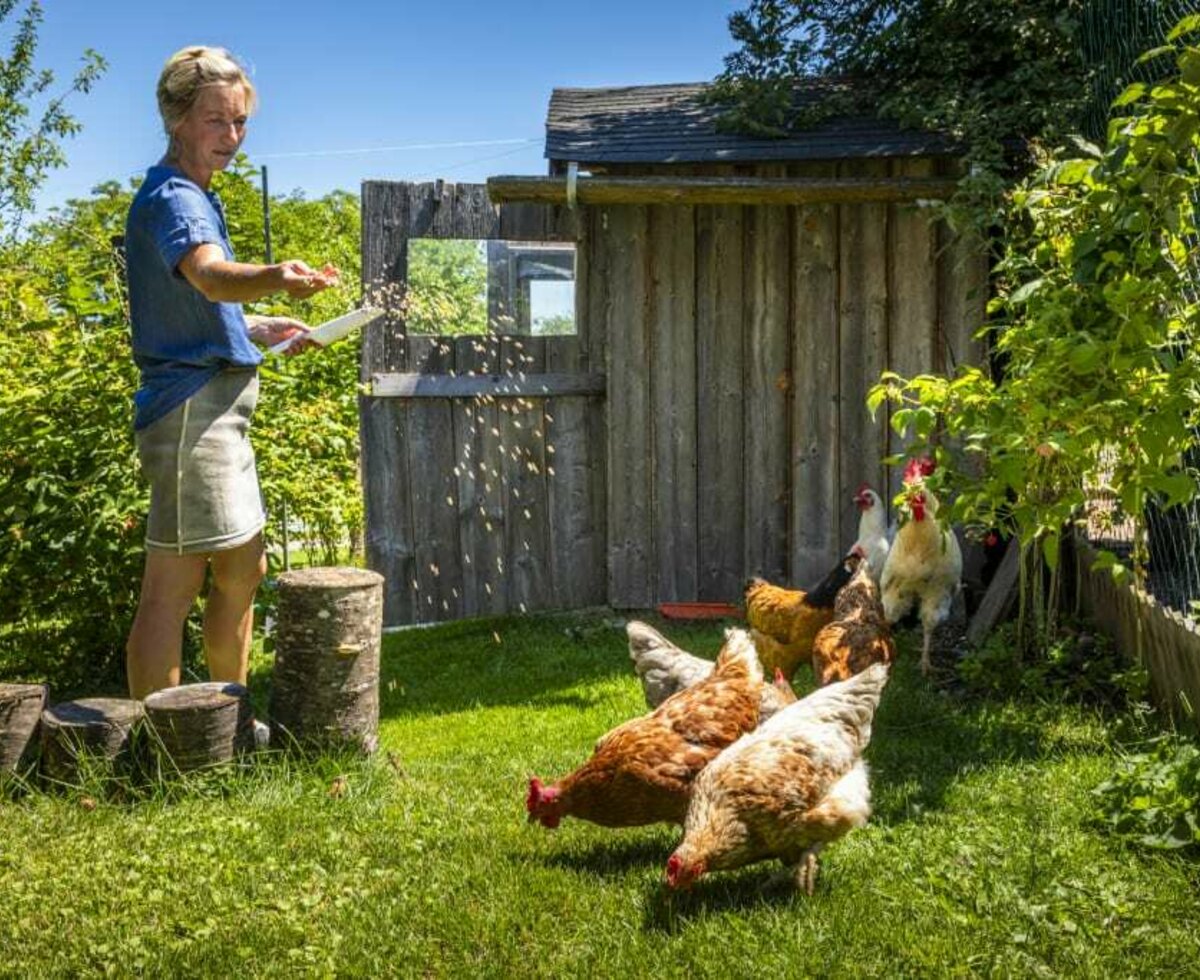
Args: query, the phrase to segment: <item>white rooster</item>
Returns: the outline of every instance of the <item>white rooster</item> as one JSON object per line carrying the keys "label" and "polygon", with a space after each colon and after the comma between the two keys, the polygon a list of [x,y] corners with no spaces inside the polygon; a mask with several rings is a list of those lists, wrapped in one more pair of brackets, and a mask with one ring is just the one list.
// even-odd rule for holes
{"label": "white rooster", "polygon": [[887,509],[878,493],[865,483],[860,486],[853,500],[860,512],[858,528],[858,537],[854,547],[860,549],[865,556],[873,579],[879,583],[890,547],[891,538],[887,524]]}
{"label": "white rooster", "polygon": [[936,464],[931,458],[912,459],[905,469],[903,478],[905,501],[900,513],[909,517],[899,529],[889,551],[880,582],[884,611],[889,623],[894,624],[915,608],[920,616],[923,632],[921,671],[927,675],[931,668],[931,639],[937,626],[948,618],[961,588],[963,561],[957,538],[953,531],[942,527],[936,519],[938,500],[925,486],[924,479],[935,471]]}

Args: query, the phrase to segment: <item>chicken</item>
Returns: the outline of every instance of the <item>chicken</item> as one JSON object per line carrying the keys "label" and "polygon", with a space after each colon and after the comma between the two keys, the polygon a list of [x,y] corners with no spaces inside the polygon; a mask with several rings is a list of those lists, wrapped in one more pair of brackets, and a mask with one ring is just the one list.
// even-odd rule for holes
{"label": "chicken", "polygon": [[[823,686],[847,679],[876,663],[890,664],[895,660],[896,650],[890,627],[884,614],[878,585],[866,557],[859,557],[857,567],[851,579],[840,591],[835,602],[833,621],[822,629],[814,639],[812,658],[813,671],[818,685]],[[852,555],[862,556],[857,544]]]}
{"label": "chicken", "polygon": [[547,828],[555,828],[564,816],[572,816],[608,827],[636,826],[660,822],[682,823],[693,779],[720,751],[757,726],[763,682],[762,670],[748,633],[736,628],[729,632],[710,676],[670,697],[654,711],[616,727],[599,739],[590,758],[576,770],[548,787],[535,777],[530,782],[526,805],[530,821],[537,821]]}
{"label": "chicken", "polygon": [[850,578],[852,570],[844,558],[810,591],[789,590],[770,584],[759,578],[750,579],[745,592],[746,618],[764,670],[780,669],[788,680],[792,678],[798,666],[811,657],[812,642],[817,632],[831,621],[836,593]]}
{"label": "chicken", "polygon": [[[708,676],[714,668],[714,661],[695,656],[681,649],[645,622],[634,620],[627,624],[626,629],[629,640],[629,651],[642,685],[647,707],[657,707],[670,696],[694,685]],[[760,723],[797,699],[794,690],[777,667],[773,683],[763,686],[760,698],[759,715]]]}
{"label": "chicken", "polygon": [[862,754],[870,739],[871,725],[890,668],[878,663],[847,680],[820,688],[786,709],[720,754],[696,779],[686,817],[683,839],[666,864],[667,883],[673,888],[686,888],[706,872],[732,869],[770,858],[780,858],[794,883],[811,896],[816,874],[818,853],[828,843],[865,824],[871,812],[868,773]]}
{"label": "chicken", "polygon": [[906,467],[903,478],[905,501],[901,513],[909,518],[900,527],[888,555],[881,578],[881,596],[887,621],[893,625],[915,608],[919,614],[923,629],[922,672],[928,674],[931,668],[930,653],[932,635],[939,624],[948,618],[961,590],[963,559],[956,535],[950,529],[943,529],[936,519],[939,504],[935,495],[925,487],[925,479],[934,472],[936,464],[930,458],[913,459]]}
{"label": "chicken", "polygon": [[889,530],[887,524],[887,509],[878,494],[864,482],[853,499],[860,511],[858,534],[855,546],[862,549],[870,566],[870,571],[876,582],[879,582],[890,546]]}

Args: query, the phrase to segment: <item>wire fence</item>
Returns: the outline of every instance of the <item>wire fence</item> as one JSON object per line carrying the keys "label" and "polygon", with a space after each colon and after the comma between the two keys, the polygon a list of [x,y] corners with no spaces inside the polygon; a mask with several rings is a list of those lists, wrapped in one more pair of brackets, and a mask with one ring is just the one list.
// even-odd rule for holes
{"label": "wire fence", "polygon": [[[1085,9],[1081,34],[1082,55],[1092,69],[1092,95],[1084,123],[1086,134],[1100,142],[1106,135],[1111,101],[1128,85],[1137,81],[1153,82],[1175,67],[1164,58],[1138,64],[1140,54],[1164,43],[1167,33],[1183,17],[1200,12],[1200,0],[1092,0]],[[1102,473],[1089,491],[1087,526],[1090,541],[1128,560],[1134,550],[1135,534],[1144,533],[1147,562],[1146,589],[1163,604],[1194,617],[1200,607],[1200,500],[1173,508],[1149,507],[1140,531],[1131,515],[1124,514],[1114,493],[1106,489]],[[1200,451],[1191,451],[1182,462],[1187,471],[1200,474]],[[1199,249],[1193,247],[1193,282],[1200,286],[1200,270],[1194,262]],[[1186,299],[1195,303],[1198,294],[1194,291]]]}

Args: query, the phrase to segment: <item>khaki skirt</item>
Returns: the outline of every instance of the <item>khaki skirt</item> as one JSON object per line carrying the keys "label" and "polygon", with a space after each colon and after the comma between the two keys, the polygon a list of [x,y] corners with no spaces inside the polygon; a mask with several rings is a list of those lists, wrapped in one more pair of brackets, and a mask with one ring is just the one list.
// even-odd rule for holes
{"label": "khaki skirt", "polygon": [[265,518],[254,455],[248,436],[250,421],[258,398],[259,383],[254,369],[225,369],[189,399],[136,434],[136,442],[142,469],[151,486],[151,502],[145,544],[148,550],[190,554],[230,549],[251,540],[264,526]]}

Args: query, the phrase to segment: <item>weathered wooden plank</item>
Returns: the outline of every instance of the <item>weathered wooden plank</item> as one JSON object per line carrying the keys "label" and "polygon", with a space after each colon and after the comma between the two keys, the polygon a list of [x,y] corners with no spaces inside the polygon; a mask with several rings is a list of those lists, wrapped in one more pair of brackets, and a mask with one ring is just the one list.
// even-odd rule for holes
{"label": "weathered wooden plank", "polygon": [[1017,598],[1018,582],[1020,567],[1020,544],[1014,536],[1010,541],[1004,556],[986,592],[967,629],[967,642],[972,645],[979,645],[1012,610]]}
{"label": "weathered wooden plank", "polygon": [[373,375],[371,382],[373,396],[409,399],[487,397],[508,399],[515,398],[544,398],[558,396],[604,395],[607,381],[603,375],[558,372],[518,375],[498,374],[465,374],[460,371],[455,375],[434,375],[418,372]]}
{"label": "weathered wooden plank", "polygon": [[794,387],[792,428],[791,579],[798,588],[810,585],[823,576],[839,557],[842,539],[838,496],[840,483],[838,388],[839,314],[838,271],[839,250],[837,209],[829,204],[796,208],[793,233],[793,328],[792,375]]}
{"label": "weathered wooden plank", "polygon": [[648,384],[652,425],[653,524],[655,540],[655,593],[657,600],[694,600],[698,594],[698,569],[696,440],[697,436],[694,251],[695,241],[694,210],[686,207],[655,207],[648,209],[648,308],[650,348]]}
{"label": "weathered wooden plank", "polygon": [[606,329],[609,349],[608,520],[608,601],[620,608],[651,606],[655,600],[654,571],[656,565],[653,536],[651,450],[652,445],[651,402],[646,380],[650,375],[650,342],[647,312],[647,214],[645,208],[616,208],[607,213],[607,232],[602,246],[610,251]]}
{"label": "weathered wooden plank", "polygon": [[[549,607],[552,603],[548,494],[546,484],[546,459],[543,403],[541,399],[520,399],[499,401],[500,460],[505,508],[505,577],[508,608],[516,612],[526,612]],[[545,363],[544,342],[541,338],[502,337],[500,350],[502,367],[518,377],[527,372],[542,372]]]}
{"label": "weathered wooden plank", "polygon": [[[873,419],[866,405],[867,394],[888,364],[888,208],[880,204],[843,205],[839,210],[839,384],[840,392],[837,449],[839,456],[839,482],[838,501],[842,548],[848,547],[856,536],[859,515],[852,498],[864,482],[884,496],[888,487],[883,462],[887,447],[887,408],[882,406]],[[859,171],[868,166],[881,175],[887,172],[887,161],[866,161],[855,165]]]}
{"label": "weathered wooden plank", "polygon": [[696,332],[698,387],[697,393],[698,555],[698,591],[700,600],[737,601],[741,596],[745,578],[744,515],[745,485],[743,396],[744,324],[743,209],[735,206],[704,206],[696,209]]}
{"label": "weathered wooden plank", "polygon": [[[414,537],[415,612],[417,622],[427,622],[455,618],[461,615],[462,567],[459,533],[454,428],[451,403],[447,401],[420,400],[409,403],[407,443],[413,527],[418,530]],[[413,336],[409,338],[409,366],[431,374],[444,374],[454,369],[454,345],[451,338]]]}
{"label": "weathered wooden plank", "polygon": [[940,255],[938,262],[939,297],[938,308],[938,335],[934,355],[934,367],[940,372],[953,376],[962,365],[981,366],[984,359],[984,344],[973,335],[985,324],[988,283],[987,258],[983,243],[970,232],[955,236],[944,223],[939,225]]}
{"label": "weathered wooden plank", "polygon": [[451,237],[461,239],[485,239],[498,237],[500,228],[499,207],[489,200],[485,184],[467,183],[458,183],[453,187],[453,209],[451,223]]}
{"label": "weathered wooden plank", "polygon": [[[934,370],[938,320],[937,229],[931,222],[927,211],[908,205],[892,205],[889,220],[892,259],[889,271],[889,368],[908,378]],[[927,159],[893,161],[893,175],[907,177],[924,177],[933,172],[934,163]],[[911,441],[889,430],[888,454],[900,454]],[[889,497],[900,491],[901,469],[893,467],[889,474]]]}
{"label": "weathered wooden plank", "polygon": [[360,377],[365,380],[373,372],[396,370],[403,365],[404,324],[400,313],[404,282],[407,272],[407,251],[410,205],[409,184],[368,180],[363,186],[361,207],[362,229],[362,282],[365,302],[388,310],[388,317],[368,324],[364,330]]}
{"label": "weathered wooden plank", "polygon": [[546,241],[546,228],[550,210],[545,203],[501,203],[500,208],[500,238],[512,241]]}
{"label": "weathered wooden plank", "polygon": [[745,506],[745,571],[777,582],[785,579],[791,569],[788,554],[788,512],[790,504],[789,423],[791,372],[790,301],[791,278],[791,214],[788,208],[765,206],[745,209],[745,287],[746,319],[744,420],[746,483]]}
{"label": "weathered wooden plank", "polygon": [[[591,206],[634,205],[796,205],[907,201],[944,199],[953,194],[957,181],[931,175],[919,175],[871,178],[803,177],[757,177],[751,176],[709,177],[647,176],[630,177],[596,176],[577,178],[577,198],[578,204]],[[492,200],[508,204],[516,201],[563,205],[567,199],[566,177],[503,176],[488,178],[488,192]]]}
{"label": "weathered wooden plank", "polygon": [[[451,408],[454,419],[459,537],[462,549],[463,615],[468,616],[502,613],[506,611],[506,593],[500,571],[503,567],[505,522],[500,463],[499,411],[494,398],[482,393],[474,397],[456,400]],[[498,371],[500,360],[500,342],[494,335],[459,337],[456,343],[456,368],[460,376],[489,375]]]}
{"label": "weathered wooden plank", "polygon": [[411,505],[407,436],[410,404],[402,401],[361,396],[360,401],[360,442],[363,459],[364,541],[367,567],[384,575],[384,622],[387,627],[415,623],[415,549]]}
{"label": "weathered wooden plank", "polygon": [[[611,256],[603,246],[605,216],[608,212],[602,209],[580,209],[581,226],[577,247],[577,289],[583,290],[577,297],[576,306],[580,319],[577,325],[581,343],[582,370],[608,375],[607,352],[607,307],[610,301],[607,286]],[[586,416],[587,441],[590,464],[588,498],[590,505],[590,525],[593,529],[599,551],[593,572],[599,579],[600,602],[608,602],[609,534],[608,518],[609,430],[608,397],[589,401]]]}

